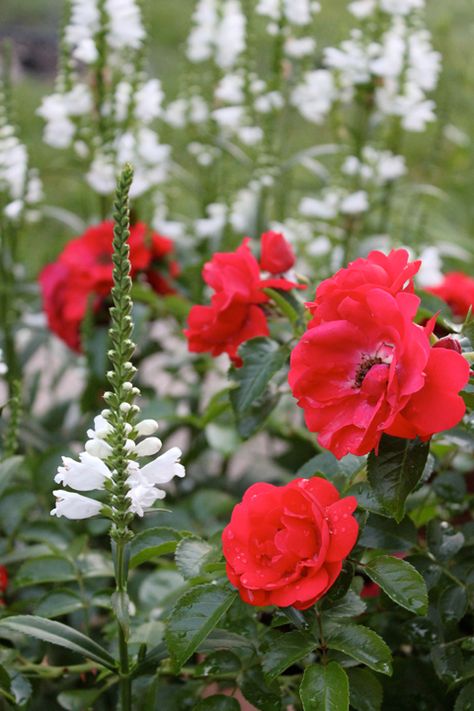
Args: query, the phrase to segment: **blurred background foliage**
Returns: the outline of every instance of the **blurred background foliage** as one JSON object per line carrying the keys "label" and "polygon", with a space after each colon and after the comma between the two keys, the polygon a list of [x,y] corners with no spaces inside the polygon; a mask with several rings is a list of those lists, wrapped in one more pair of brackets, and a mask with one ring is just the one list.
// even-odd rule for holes
{"label": "blurred background foliage", "polygon": [[[433,45],[443,56],[443,71],[435,97],[439,119],[423,134],[410,134],[406,152],[413,170],[414,180],[438,187],[442,193],[433,198],[433,215],[422,212],[420,230],[426,219],[435,220],[430,226],[430,233],[443,241],[455,241],[469,247],[474,228],[474,202],[471,197],[474,180],[474,63],[470,60],[474,38],[474,19],[472,0],[428,0],[427,5],[428,26],[433,34]],[[50,91],[54,79],[57,48],[57,30],[60,25],[63,6],[63,0],[1,0],[0,39],[11,38],[15,46],[15,93],[17,117],[22,137],[29,149],[33,165],[38,166],[45,186],[46,203],[66,208],[85,218],[96,212],[96,195],[84,185],[78,165],[76,174],[72,168],[76,163],[73,157],[67,162],[63,151],[53,151],[41,141],[42,121],[35,113],[42,96]],[[160,78],[170,99],[175,96],[181,83],[185,80],[184,43],[188,32],[193,0],[159,0],[145,3],[149,37],[148,55],[151,75]],[[318,49],[339,42],[346,34],[352,22],[344,0],[332,0],[322,3],[322,11],[318,18]],[[48,232],[35,242],[33,250],[27,242],[25,247],[27,268],[33,276],[45,262],[53,259],[71,235],[58,222],[46,219],[44,223]],[[304,140],[311,140],[311,132],[316,132],[314,143],[322,143],[325,139],[323,126],[306,126]]]}

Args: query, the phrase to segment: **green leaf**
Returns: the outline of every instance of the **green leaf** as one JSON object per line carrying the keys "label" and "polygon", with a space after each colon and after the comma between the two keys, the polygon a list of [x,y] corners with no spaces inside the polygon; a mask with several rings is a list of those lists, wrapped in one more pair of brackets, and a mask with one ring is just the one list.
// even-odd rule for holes
{"label": "green leaf", "polygon": [[383,691],[382,686],[374,674],[368,669],[353,668],[346,671],[349,677],[350,695],[350,705],[357,711],[380,711],[383,698]]}
{"label": "green leaf", "polygon": [[21,565],[15,580],[16,587],[22,587],[45,583],[54,583],[71,581],[76,579],[76,572],[72,563],[64,558],[53,556],[43,556],[25,562]]}
{"label": "green leaf", "polygon": [[466,613],[468,604],[467,589],[454,585],[444,589],[440,595],[438,605],[443,621],[447,623],[460,621]]}
{"label": "green leaf", "polygon": [[240,704],[236,699],[222,694],[211,696],[199,702],[194,708],[194,711],[240,711]]}
{"label": "green leaf", "polygon": [[202,570],[210,555],[213,551],[212,546],[200,538],[194,537],[182,540],[177,546],[175,555],[176,563],[178,569],[185,579],[193,578],[202,574]]}
{"label": "green leaf", "polygon": [[392,674],[392,667],[391,663],[392,659],[390,650],[382,638],[372,630],[362,625],[345,624],[343,625],[338,625],[328,629],[326,637],[326,642],[328,647],[342,652],[347,655],[368,666],[375,671],[388,675]]}
{"label": "green leaf", "polygon": [[288,348],[281,346],[270,338],[254,338],[243,344],[239,349],[239,353],[243,360],[243,366],[232,371],[231,378],[239,386],[230,393],[231,402],[235,411],[241,414],[247,412],[253,404],[264,392],[269,381],[283,366],[286,362],[288,357]]}
{"label": "green leaf", "polygon": [[242,678],[241,685],[242,692],[247,700],[254,706],[261,711],[281,711],[281,693],[277,681],[267,682],[260,667],[253,667],[245,672]]}
{"label": "green leaf", "polygon": [[398,523],[391,519],[374,514],[370,514],[369,518],[360,535],[358,542],[359,546],[367,548],[384,549],[397,552],[409,550],[417,544],[417,531],[415,526],[408,516]]}
{"label": "green leaf", "polygon": [[201,676],[212,676],[220,674],[236,674],[241,670],[242,664],[238,656],[229,650],[219,650],[208,654],[204,660],[196,666],[195,674]]}
{"label": "green leaf", "polygon": [[24,463],[24,457],[20,456],[12,456],[0,462],[0,497],[9,484],[11,479],[19,472]]}
{"label": "green leaf", "polygon": [[368,479],[377,497],[388,514],[392,516],[399,523],[404,517],[406,498],[413,490],[422,477],[429,451],[429,442],[422,442],[418,439],[410,440],[383,435],[380,443],[378,456],[372,451],[368,458]]}
{"label": "green leaf", "polygon": [[74,612],[82,608],[84,605],[80,595],[68,589],[57,589],[44,596],[37,606],[35,611],[38,616],[48,618],[52,618],[57,617]]}
{"label": "green leaf", "polygon": [[217,624],[220,619],[235,601],[237,594],[228,588],[221,588],[212,584],[207,584],[194,587],[183,594],[177,602],[169,618],[165,638],[176,669],[180,668],[194,652],[209,633]]}
{"label": "green leaf", "polygon": [[316,455],[306,462],[297,472],[298,477],[308,478],[318,474],[322,474],[331,481],[336,483],[339,486],[344,487],[366,466],[366,457],[359,457],[349,454],[338,460],[334,455],[326,451]]}
{"label": "green leaf", "polygon": [[424,579],[416,569],[406,561],[393,557],[384,555],[373,559],[365,566],[364,571],[374,582],[378,584],[389,597],[397,604],[418,615],[426,614],[428,606],[428,595]]}
{"label": "green leaf", "polygon": [[64,624],[32,615],[19,615],[6,618],[0,621],[0,630],[5,629],[24,634],[58,646],[65,647],[84,656],[113,671],[116,669],[116,662],[108,652],[93,640]]}
{"label": "green leaf", "polygon": [[172,528],[162,527],[158,527],[148,529],[137,534],[131,542],[129,567],[133,568],[158,556],[174,552],[178,543],[182,538],[181,534]]}
{"label": "green leaf", "polygon": [[345,496],[349,496],[351,495],[356,496],[358,508],[364,509],[370,512],[378,515],[387,516],[387,513],[376,496],[373,490],[367,482],[358,482],[352,486],[345,492]]}
{"label": "green leaf", "polygon": [[470,682],[465,686],[463,688],[457,697],[455,703],[453,711],[474,711],[474,682]]}
{"label": "green leaf", "polygon": [[60,706],[68,711],[83,711],[92,708],[95,702],[105,690],[105,688],[101,689],[82,689],[70,690],[62,692],[58,695],[57,700]]}
{"label": "green leaf", "polygon": [[347,618],[359,616],[364,613],[366,609],[366,605],[362,599],[357,594],[350,589],[346,594],[338,600],[332,603],[327,603],[324,597],[322,611],[325,618]]}
{"label": "green leaf", "polygon": [[270,649],[264,656],[262,664],[265,674],[271,679],[275,678],[292,665],[307,655],[317,646],[317,642],[312,634],[300,631],[293,631],[287,633],[279,634],[270,639]]}
{"label": "green leaf", "polygon": [[273,393],[268,390],[266,390],[261,397],[256,400],[249,409],[244,413],[235,412],[237,431],[242,439],[248,439],[258,431],[263,425],[266,420],[275,409],[280,399],[279,393]]}
{"label": "green leaf", "polygon": [[456,531],[447,521],[432,520],[427,527],[427,540],[429,548],[434,557],[442,562],[448,561],[456,555],[461,549],[465,542],[464,536],[460,531]]}
{"label": "green leaf", "polygon": [[343,668],[336,662],[332,661],[328,665],[324,666],[315,664],[306,668],[300,687],[299,692],[303,706],[304,711],[348,711],[349,707],[349,685],[347,675]]}

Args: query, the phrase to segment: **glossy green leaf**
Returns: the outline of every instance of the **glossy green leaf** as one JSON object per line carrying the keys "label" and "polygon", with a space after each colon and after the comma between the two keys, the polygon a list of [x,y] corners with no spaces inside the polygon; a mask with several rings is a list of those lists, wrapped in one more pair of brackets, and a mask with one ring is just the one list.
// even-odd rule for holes
{"label": "glossy green leaf", "polygon": [[331,603],[323,599],[322,613],[324,617],[329,619],[334,618],[345,618],[356,617],[364,613],[366,609],[366,605],[362,599],[353,591],[349,590],[343,597]]}
{"label": "glossy green leaf", "polygon": [[241,684],[241,690],[247,700],[260,711],[281,711],[281,693],[277,681],[270,682],[266,680],[262,671],[259,667],[253,667],[245,672],[242,677]]}
{"label": "glossy green leaf", "polygon": [[389,648],[382,638],[372,630],[362,625],[348,624],[334,626],[328,630],[325,636],[327,645],[331,649],[335,649],[347,655],[368,666],[375,671],[388,675],[392,674],[392,656]]}
{"label": "glossy green leaf", "polygon": [[427,540],[429,548],[434,557],[442,562],[448,561],[454,557],[461,549],[465,541],[464,536],[460,531],[456,531],[447,521],[432,520],[427,527]]}
{"label": "glossy green leaf", "polygon": [[404,516],[406,499],[421,479],[426,464],[429,451],[429,442],[422,442],[418,440],[405,440],[401,438],[383,435],[379,447],[378,456],[373,452],[369,454],[367,471],[370,484],[380,502],[388,514],[400,522]]}
{"label": "glossy green leaf", "polygon": [[19,615],[6,618],[0,621],[0,629],[12,630],[58,646],[65,647],[86,657],[114,671],[117,664],[112,656],[103,648],[85,635],[66,625],[58,622],[31,615]]}
{"label": "glossy green leaf", "polygon": [[130,551],[130,569],[159,556],[174,552],[178,543],[182,537],[179,532],[167,527],[158,527],[148,529],[137,534],[131,542]]}
{"label": "glossy green leaf", "polygon": [[357,711],[380,711],[383,698],[383,688],[376,676],[369,669],[354,668],[346,670],[349,678],[350,698],[350,705]]}
{"label": "glossy green leaf", "polygon": [[232,370],[231,379],[239,386],[230,392],[230,396],[232,405],[235,411],[241,414],[247,412],[258,398],[262,396],[270,380],[286,363],[289,353],[287,348],[280,345],[271,339],[259,337],[249,340],[240,347],[239,354],[243,360],[243,367]]}
{"label": "glossy green leaf", "polygon": [[211,584],[195,586],[183,594],[177,602],[169,618],[165,638],[176,669],[180,668],[195,651],[236,599],[236,593],[228,588],[224,588]]}
{"label": "glossy green leaf", "polygon": [[299,692],[304,711],[348,711],[349,707],[349,686],[347,674],[344,670],[338,663],[333,661],[325,666],[315,664],[306,668],[300,687]]}
{"label": "glossy green leaf", "polygon": [[453,711],[474,711],[474,680],[462,688],[456,699]]}
{"label": "glossy green leaf", "polygon": [[317,645],[314,635],[301,631],[292,631],[286,633],[275,635],[270,641],[270,648],[263,658],[262,664],[265,674],[271,679],[275,678],[293,664],[300,660],[312,651]]}
{"label": "glossy green leaf", "polygon": [[418,615],[426,614],[428,606],[428,596],[425,581],[417,570],[407,562],[398,558],[389,556],[380,556],[373,559],[365,566],[364,571],[374,582],[378,584],[395,603]]}
{"label": "glossy green leaf", "polygon": [[61,692],[58,696],[57,700],[61,708],[66,709],[66,711],[82,711],[93,708],[94,703],[98,699],[105,689],[76,689]]}
{"label": "glossy green leaf", "polygon": [[210,696],[202,700],[194,707],[194,711],[240,711],[240,704],[236,699],[219,693],[218,695]]}
{"label": "glossy green leaf", "polygon": [[417,531],[415,525],[407,515],[399,524],[392,519],[374,514],[370,514],[366,524],[362,530],[358,540],[358,545],[364,548],[383,549],[396,552],[405,551],[410,549],[417,544]]}
{"label": "glossy green leaf", "polygon": [[202,539],[195,537],[183,539],[177,546],[175,556],[176,564],[179,571],[185,579],[196,577],[200,575],[204,566],[213,550],[212,546]]}

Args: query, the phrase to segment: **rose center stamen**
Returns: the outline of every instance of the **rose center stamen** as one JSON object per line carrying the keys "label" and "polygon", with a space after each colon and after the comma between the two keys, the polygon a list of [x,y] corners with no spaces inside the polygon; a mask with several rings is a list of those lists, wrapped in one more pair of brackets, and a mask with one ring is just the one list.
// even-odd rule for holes
{"label": "rose center stamen", "polygon": [[361,361],[356,371],[355,376],[355,387],[360,387],[362,384],[367,374],[371,369],[375,365],[386,364],[383,358],[379,356],[364,356]]}

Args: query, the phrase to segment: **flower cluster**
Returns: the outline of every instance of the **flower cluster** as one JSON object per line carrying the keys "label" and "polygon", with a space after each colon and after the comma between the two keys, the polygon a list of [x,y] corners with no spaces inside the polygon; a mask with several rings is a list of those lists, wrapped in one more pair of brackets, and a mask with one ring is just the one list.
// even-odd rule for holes
{"label": "flower cluster", "polygon": [[[109,412],[105,409],[94,421],[94,429],[88,429],[89,440],[85,443],[85,451],[79,454],[78,461],[64,456],[55,477],[55,483],[70,487],[74,492],[61,489],[53,491],[57,504],[50,514],[71,519],[85,519],[99,514],[108,515],[108,507],[102,501],[78,494],[77,491],[102,491],[108,489],[108,482],[112,482],[114,473],[106,464],[113,451],[111,446],[107,441],[112,432],[112,427],[108,421]],[[135,427],[128,426],[127,450],[130,457],[128,462],[127,495],[130,500],[129,512],[143,517],[146,510],[153,506],[156,500],[164,498],[167,493],[159,486],[170,482],[175,476],[184,477],[185,473],[184,467],[179,463],[182,451],[176,446],[140,467],[137,458],[155,456],[163,444],[156,436],[152,436],[159,426],[153,419],[141,420]],[[140,442],[135,441],[139,437],[144,437]]]}
{"label": "flower cluster", "polygon": [[360,258],[319,285],[315,301],[307,305],[313,317],[306,332],[292,353],[289,380],[292,391],[304,413],[307,427],[318,434],[318,442],[339,458],[348,453],[362,455],[377,448],[383,432],[398,437],[428,439],[432,434],[451,428],[461,420],[465,410],[464,400],[458,395],[469,379],[469,364],[459,353],[447,347],[430,347],[430,336],[434,323],[434,318],[424,327],[416,324],[414,320],[420,300],[413,292],[413,277],[419,266],[418,262],[409,263],[407,250],[392,250],[388,256],[376,251],[370,253],[367,259]]}
{"label": "flower cluster", "polygon": [[140,195],[164,182],[168,174],[170,147],[161,143],[151,123],[161,116],[163,95],[160,82],[156,79],[147,79],[142,70],[142,46],[145,35],[139,3],[134,0],[73,0],[70,19],[65,29],[62,45],[63,67],[54,93],[44,98],[37,113],[45,120],[44,141],[55,148],[73,147],[77,155],[88,163],[86,178],[90,186],[101,195],[108,195],[113,192],[117,170],[125,163],[133,159],[136,175],[132,188],[133,196]]}
{"label": "flower cluster", "polygon": [[29,164],[27,149],[17,136],[15,129],[7,116],[7,103],[0,85],[0,210],[6,219],[13,222],[18,221],[22,217],[32,220],[36,219],[38,215],[36,208],[42,197],[42,185],[37,173]]}
{"label": "flower cluster", "polygon": [[[238,348],[244,342],[252,338],[269,335],[269,328],[263,307],[269,300],[264,288],[271,288],[286,291],[299,287],[287,272],[294,264],[295,259],[291,248],[282,235],[274,233],[265,233],[261,239],[261,255],[259,263],[251,251],[249,245],[250,239],[246,238],[234,253],[216,253],[211,260],[205,264],[203,271],[203,279],[214,291],[210,305],[197,305],[192,307],[188,319],[188,327],[185,332],[190,352],[210,352],[214,357],[226,352],[237,367],[243,364],[238,354]],[[262,279],[261,269],[269,274]]]}
{"label": "flower cluster", "polygon": [[463,318],[467,315],[470,309],[474,309],[474,279],[471,277],[461,272],[451,272],[446,274],[440,283],[435,286],[431,286],[426,289],[446,302],[453,312],[455,316]]}
{"label": "flower cluster", "polygon": [[[112,277],[112,253],[113,223],[109,220],[89,228],[80,236],[68,242],[57,261],[45,267],[40,276],[40,283],[43,295],[44,308],[47,315],[49,326],[71,349],[81,351],[81,325],[89,308],[97,315],[106,309],[113,282]],[[177,263],[168,259],[174,248],[171,240],[153,232],[143,223],[137,223],[131,227],[129,240],[132,277],[142,276],[158,294],[173,293],[170,277],[177,274]]]}
{"label": "flower cluster", "polygon": [[[432,49],[430,34],[422,24],[419,12],[424,5],[424,1],[403,4],[386,2],[382,0],[363,0],[350,4],[349,9],[362,23],[360,28],[352,30],[349,39],[344,40],[340,46],[327,48],[324,53],[324,68],[308,72],[294,90],[293,97],[294,104],[306,119],[315,123],[321,123],[336,101],[344,105],[353,101],[359,88],[372,87],[374,108],[379,117],[398,117],[405,130],[418,132],[424,130],[427,123],[434,119],[434,102],[426,97],[435,88],[440,70],[440,54]],[[378,28],[374,39],[374,27]]]}
{"label": "flower cluster", "polygon": [[241,597],[247,603],[259,606],[272,604],[283,607],[292,606],[298,609],[307,609],[327,592],[341,572],[343,561],[354,547],[358,533],[358,524],[352,515],[357,505],[355,497],[351,496],[341,499],[336,488],[324,479],[315,477],[311,479],[296,479],[284,486],[277,487],[267,483],[256,483],[247,490],[241,503],[234,508],[230,522],[222,534],[223,550],[227,565],[227,574],[231,583],[238,589]]}

